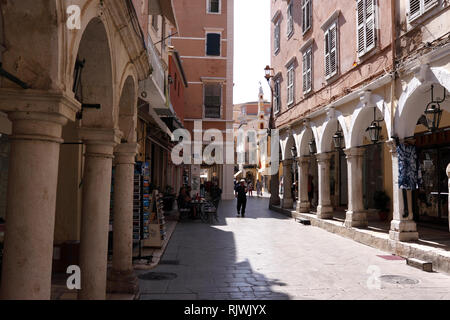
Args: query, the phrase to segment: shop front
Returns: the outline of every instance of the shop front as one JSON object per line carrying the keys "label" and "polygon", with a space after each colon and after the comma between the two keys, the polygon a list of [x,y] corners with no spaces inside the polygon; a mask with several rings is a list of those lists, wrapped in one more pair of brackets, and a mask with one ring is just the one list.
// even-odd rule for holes
{"label": "shop front", "polygon": [[448,179],[446,169],[450,161],[450,127],[446,127],[435,133],[419,134],[415,136],[415,144],[417,151],[419,175],[419,182],[418,189],[413,192],[413,209],[415,221],[421,224],[433,225],[448,228],[448,197],[449,199]]}

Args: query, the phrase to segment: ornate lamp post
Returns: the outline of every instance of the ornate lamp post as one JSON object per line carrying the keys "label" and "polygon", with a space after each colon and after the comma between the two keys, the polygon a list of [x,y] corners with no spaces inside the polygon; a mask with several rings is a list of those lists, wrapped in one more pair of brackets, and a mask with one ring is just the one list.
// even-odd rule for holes
{"label": "ornate lamp post", "polygon": [[446,98],[446,90],[444,87],[444,96],[442,100],[434,100],[434,85],[431,85],[431,102],[428,104],[424,113],[427,121],[427,124],[429,131],[433,132],[440,128],[439,127],[443,111],[440,106],[440,103],[444,102]]}
{"label": "ornate lamp post", "polygon": [[[267,65],[264,70],[265,72],[265,77],[267,81],[271,91],[271,109],[269,122],[268,127],[268,135],[271,136],[271,130],[275,129],[273,105],[274,95],[274,90],[270,82],[274,75],[274,69]],[[271,195],[269,205],[280,205],[281,201],[279,195],[279,174],[278,172],[271,177],[270,186],[270,191]],[[271,153],[275,152],[275,150],[271,150]]]}

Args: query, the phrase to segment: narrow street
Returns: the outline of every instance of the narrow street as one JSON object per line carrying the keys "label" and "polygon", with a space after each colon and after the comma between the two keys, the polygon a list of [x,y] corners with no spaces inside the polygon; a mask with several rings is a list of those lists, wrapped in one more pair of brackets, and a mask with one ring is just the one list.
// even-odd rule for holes
{"label": "narrow street", "polygon": [[225,300],[229,299],[250,300],[259,299],[282,300],[323,299],[327,300],[352,299],[450,299],[450,276],[440,273],[427,273],[407,266],[405,260],[386,260],[386,253],[330,233],[318,228],[302,225],[282,215],[268,210],[268,199],[249,198],[246,218],[235,217],[235,201],[225,201],[220,204],[220,222],[214,225],[208,225],[198,221],[179,222],[159,265],[154,270],[138,272],[142,300]]}

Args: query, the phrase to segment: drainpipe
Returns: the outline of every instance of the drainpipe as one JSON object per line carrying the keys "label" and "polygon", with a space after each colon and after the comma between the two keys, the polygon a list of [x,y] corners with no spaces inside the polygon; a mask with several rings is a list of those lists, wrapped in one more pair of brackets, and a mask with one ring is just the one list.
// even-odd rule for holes
{"label": "drainpipe", "polygon": [[394,136],[396,135],[395,120],[395,115],[394,110],[396,106],[396,86],[397,72],[396,67],[397,69],[396,60],[396,6],[396,0],[391,0],[391,40],[392,54],[393,72],[393,76],[391,82],[391,127],[392,130],[391,135]]}

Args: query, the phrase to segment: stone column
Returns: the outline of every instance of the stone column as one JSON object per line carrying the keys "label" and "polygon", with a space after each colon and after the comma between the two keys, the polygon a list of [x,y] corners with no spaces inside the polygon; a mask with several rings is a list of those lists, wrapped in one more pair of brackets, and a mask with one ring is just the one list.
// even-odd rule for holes
{"label": "stone column", "polygon": [[398,162],[398,155],[396,149],[395,142],[391,140],[391,141],[386,142],[390,150],[392,159],[393,181],[393,220],[391,221],[390,238],[391,240],[404,241],[411,241],[418,240],[419,235],[418,235],[416,223],[413,220],[412,207],[409,211],[408,209],[409,215],[408,217],[403,217],[404,213],[404,206],[403,193],[398,184],[398,177],[399,173]]}
{"label": "stone column", "polygon": [[292,168],[293,160],[291,159],[287,159],[283,161],[283,193],[282,208],[287,209],[292,209],[293,207],[292,190]]}
{"label": "stone column", "polygon": [[[449,189],[449,193],[448,210],[449,214],[450,212],[450,164],[449,164],[446,169],[447,176],[449,177],[448,185]],[[450,215],[448,219],[449,227],[449,231],[450,229]]]}
{"label": "stone column", "polygon": [[308,194],[308,185],[309,169],[309,165],[311,158],[310,156],[299,157],[298,160],[299,182],[298,184],[299,200],[297,203],[297,212],[302,213],[310,213],[310,205]]}
{"label": "stone column", "polygon": [[79,299],[88,300],[101,300],[106,298],[107,260],[111,184],[112,164],[114,147],[120,142],[121,131],[113,129],[102,129],[80,128],[80,137],[86,145],[84,174],[83,181],[83,197],[81,227],[80,262],[81,276],[81,289],[78,296]]}
{"label": "stone column", "polygon": [[316,154],[316,158],[318,163],[319,187],[319,197],[318,201],[317,214],[318,218],[323,219],[333,219],[333,207],[331,206],[330,191],[330,161],[332,154],[328,153]]}
{"label": "stone column", "polygon": [[364,209],[363,200],[363,162],[365,149],[361,148],[354,148],[345,150],[347,160],[348,178],[348,209],[346,213],[345,227],[367,227],[368,225],[367,213]]}
{"label": "stone column", "polygon": [[124,143],[117,146],[114,153],[115,159],[114,193],[113,216],[113,254],[112,269],[109,274],[108,279],[108,292],[117,293],[136,293],[138,289],[137,279],[135,275],[132,263],[133,229],[133,203],[135,158],[138,147],[137,143]]}
{"label": "stone column", "polygon": [[51,278],[57,183],[62,127],[67,122],[67,118],[57,114],[53,114],[34,112],[12,112],[8,114],[13,126],[11,140],[10,162],[7,195],[6,223],[2,278],[1,298],[7,300],[15,299],[26,300],[33,300],[50,299],[51,293]]}

